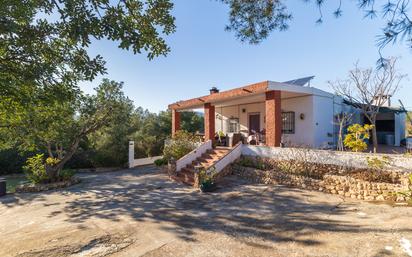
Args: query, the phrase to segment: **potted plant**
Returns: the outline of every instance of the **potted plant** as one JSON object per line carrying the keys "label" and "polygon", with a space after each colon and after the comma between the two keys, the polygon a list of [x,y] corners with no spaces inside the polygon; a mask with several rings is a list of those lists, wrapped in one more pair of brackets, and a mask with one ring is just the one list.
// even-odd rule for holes
{"label": "potted plant", "polygon": [[204,169],[200,171],[199,176],[199,186],[201,191],[204,192],[212,192],[216,190],[216,188],[217,188],[213,178],[214,176],[214,167],[212,167],[212,168],[208,170]]}

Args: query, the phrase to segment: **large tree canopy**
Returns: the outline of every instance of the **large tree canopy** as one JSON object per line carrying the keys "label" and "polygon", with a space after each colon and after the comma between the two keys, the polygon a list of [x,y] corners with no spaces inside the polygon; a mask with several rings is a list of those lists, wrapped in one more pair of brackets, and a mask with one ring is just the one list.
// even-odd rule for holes
{"label": "large tree canopy", "polygon": [[[97,75],[105,72],[105,62],[102,56],[90,56],[87,51],[93,39],[107,39],[117,42],[120,48],[130,50],[136,53],[146,53],[149,59],[166,54],[170,51],[164,37],[175,31],[174,17],[170,14],[173,7],[172,0],[121,0],[117,1],[103,0],[10,0],[1,2],[0,10],[0,96],[14,98],[23,102],[30,96],[20,93],[21,88],[30,87],[37,87],[49,89],[53,87],[66,87],[73,88],[80,80],[93,80]],[[274,30],[286,30],[293,15],[287,9],[289,3],[285,0],[217,0],[229,6],[229,23],[225,29],[235,32],[236,37],[242,41],[257,44],[269,36]],[[349,3],[357,3],[359,8],[365,12],[365,16],[373,18],[379,16],[387,21],[378,42],[380,49],[392,42],[402,41],[412,48],[412,24],[410,14],[410,2],[406,0],[388,0],[383,4],[374,0],[357,0]],[[317,22],[322,22],[322,7],[327,3],[336,4],[335,16],[340,17],[343,12],[342,1],[333,2],[325,0],[304,0],[319,7],[320,17]]]}
{"label": "large tree canopy", "polygon": [[[243,41],[255,44],[260,42],[268,37],[270,33],[276,30],[284,30],[288,28],[288,23],[292,19],[292,15],[287,8],[289,2],[285,0],[217,0],[226,4],[230,7],[229,22],[227,26],[227,30],[235,32],[236,37]],[[330,3],[336,5],[334,16],[338,18],[344,14],[344,10],[343,5],[353,4],[357,4],[358,8],[364,12],[364,16],[370,18],[380,17],[386,21],[382,34],[378,36],[378,46],[380,50],[390,43],[394,43],[399,41],[405,42],[408,47],[412,49],[412,16],[410,8],[412,3],[408,0],[388,0],[384,1],[366,0],[344,1],[340,0],[336,1],[320,0],[302,0],[302,2],[307,2],[316,5],[319,11],[319,16],[316,21],[318,23],[323,23],[323,8],[325,4]]]}
{"label": "large tree canopy", "polygon": [[5,97],[11,97],[25,102],[27,95],[20,94],[21,89],[25,87],[50,88],[60,87],[73,88],[80,80],[93,80],[97,75],[105,72],[104,61],[100,55],[90,57],[87,50],[91,43],[92,39],[106,39],[118,42],[120,49],[130,49],[135,53],[146,52],[149,59],[166,54],[170,50],[163,37],[175,31],[174,18],[170,13],[173,4],[167,0],[152,0],[144,1],[120,0],[115,2],[108,0],[8,0],[0,3],[0,96]]}

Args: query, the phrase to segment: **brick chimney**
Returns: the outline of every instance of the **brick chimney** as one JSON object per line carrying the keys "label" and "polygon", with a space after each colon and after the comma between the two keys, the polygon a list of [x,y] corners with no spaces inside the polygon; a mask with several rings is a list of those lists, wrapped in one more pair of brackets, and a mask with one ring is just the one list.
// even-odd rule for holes
{"label": "brick chimney", "polygon": [[215,87],[213,87],[208,91],[210,91],[210,95],[211,94],[219,93],[219,89]]}

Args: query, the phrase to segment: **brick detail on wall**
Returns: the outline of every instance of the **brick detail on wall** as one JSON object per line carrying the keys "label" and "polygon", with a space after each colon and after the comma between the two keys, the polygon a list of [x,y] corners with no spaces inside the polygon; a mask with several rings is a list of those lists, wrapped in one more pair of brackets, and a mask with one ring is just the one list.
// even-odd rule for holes
{"label": "brick detail on wall", "polygon": [[273,90],[275,91],[270,91],[266,92],[265,110],[266,114],[266,120],[265,124],[266,128],[266,145],[269,146],[276,146],[276,147],[280,146],[281,142],[282,121],[281,120],[281,91],[277,90]]}
{"label": "brick detail on wall", "polygon": [[174,136],[177,131],[180,130],[180,113],[176,110],[172,110],[172,136]]}
{"label": "brick detail on wall", "polygon": [[215,106],[211,105],[210,103],[206,103],[205,105],[204,103],[204,121],[205,137],[205,141],[210,140],[214,140],[215,132]]}

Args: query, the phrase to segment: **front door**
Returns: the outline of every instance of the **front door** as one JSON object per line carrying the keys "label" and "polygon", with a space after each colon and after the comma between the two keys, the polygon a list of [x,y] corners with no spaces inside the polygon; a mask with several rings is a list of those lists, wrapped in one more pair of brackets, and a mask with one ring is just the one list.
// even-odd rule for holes
{"label": "front door", "polygon": [[260,114],[258,113],[256,114],[249,114],[249,133],[252,134],[259,133],[261,129],[260,128]]}

